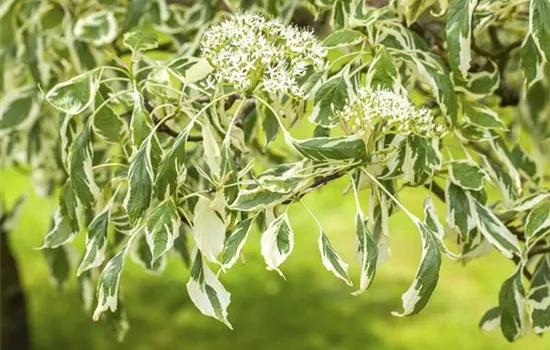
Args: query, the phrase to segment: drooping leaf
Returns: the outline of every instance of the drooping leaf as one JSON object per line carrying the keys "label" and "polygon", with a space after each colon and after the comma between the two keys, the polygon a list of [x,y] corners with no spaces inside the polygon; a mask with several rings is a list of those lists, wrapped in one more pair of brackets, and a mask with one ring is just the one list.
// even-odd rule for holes
{"label": "drooping leaf", "polygon": [[73,241],[78,231],[74,230],[70,220],[66,217],[61,214],[59,209],[54,216],[54,226],[50,232],[45,236],[43,244],[41,248],[46,248],[53,249],[69,243]]}
{"label": "drooping leaf", "polygon": [[342,280],[351,287],[352,283],[347,273],[348,264],[343,261],[339,256],[333,247],[326,234],[321,230],[320,231],[318,242],[319,248],[321,255],[323,264],[327,270],[331,272],[338,278]]}
{"label": "drooping leaf", "polygon": [[179,233],[180,220],[178,212],[173,200],[169,199],[156,207],[148,218],[145,229],[145,237],[151,253],[151,264],[153,264],[170,249],[172,248],[174,241]]}
{"label": "drooping leaf", "polygon": [[448,181],[445,194],[446,200],[446,218],[447,223],[451,229],[455,229],[459,234],[464,242],[469,240],[469,236],[472,231],[477,225],[477,218],[475,208],[470,201],[467,192],[450,181]]}
{"label": "drooping leaf", "polygon": [[279,270],[279,266],[283,263],[293,250],[294,244],[294,234],[290,225],[287,214],[285,213],[275,219],[270,223],[266,231],[262,234],[261,241],[261,253],[267,265],[267,270],[275,270],[283,277],[283,273]]}
{"label": "drooping leaf", "polygon": [[75,139],[70,148],[68,155],[68,165],[69,175],[76,195],[83,206],[90,209],[100,191],[95,181],[93,171],[93,158],[94,152],[93,148],[91,126],[87,123],[81,132]]}
{"label": "drooping leaf", "polygon": [[479,323],[479,328],[484,331],[492,331],[497,329],[500,325],[501,313],[500,308],[497,306],[488,310],[482,317]]}
{"label": "drooping leaf", "polygon": [[118,295],[121,273],[130,245],[131,240],[127,245],[124,246],[120,252],[119,252],[107,263],[100,276],[97,289],[97,293],[98,303],[93,315],[93,319],[97,321],[102,313],[109,309],[112,313],[117,310],[119,295]]}
{"label": "drooping leaf", "polygon": [[225,238],[225,228],[224,223],[218,214],[212,207],[212,202],[207,198],[200,196],[194,209],[193,226],[193,235],[197,247],[200,251],[202,255],[210,261],[218,263],[217,256],[223,251]]}
{"label": "drooping leaf", "polygon": [[249,218],[241,221],[237,225],[235,229],[226,240],[221,263],[222,263],[224,268],[231,268],[235,263],[240,255],[252,227],[252,223],[253,223],[257,216],[253,216]]}
{"label": "drooping leaf", "polygon": [[212,317],[222,322],[231,329],[233,328],[227,319],[227,308],[230,303],[230,294],[219,281],[203,259],[201,253],[197,252],[191,271],[190,279],[187,285],[188,294],[195,305],[204,315]]}
{"label": "drooping leaf", "polygon": [[351,294],[356,295],[360,295],[370,286],[375,276],[379,252],[378,247],[372,233],[368,228],[362,212],[358,211],[355,218],[356,226],[356,232],[358,243],[357,252],[360,260],[361,268],[360,284],[359,289]]}
{"label": "drooping leaf", "polygon": [[140,146],[138,151],[133,154],[130,160],[130,166],[128,172],[128,188],[126,197],[124,201],[124,205],[129,216],[130,222],[135,223],[149,206],[151,199],[153,189],[154,173],[152,155],[151,138]]}
{"label": "drooping leaf", "polygon": [[439,246],[437,238],[425,224],[419,222],[417,223],[422,239],[422,251],[421,262],[417,270],[415,278],[412,284],[409,288],[402,296],[403,308],[403,312],[392,312],[392,315],[402,317],[417,314],[425,307],[438,282],[440,265],[441,265],[441,255],[439,250]]}
{"label": "drooping leaf", "polygon": [[550,255],[546,254],[541,257],[535,268],[527,297],[527,303],[529,307],[529,314],[533,329],[535,333],[540,334],[549,330],[550,330]]}
{"label": "drooping leaf", "polygon": [[62,289],[66,284],[70,276],[70,268],[71,268],[68,249],[66,246],[61,246],[51,249],[49,248],[42,250],[46,258],[47,265],[49,270],[49,274],[52,282],[57,288]]}
{"label": "drooping leaf", "polygon": [[186,152],[185,147],[187,136],[182,132],[175,140],[168,152],[161,161],[159,165],[155,185],[155,190],[159,199],[163,199],[167,195],[175,193],[176,190],[181,181],[181,177],[185,170],[185,166]]}
{"label": "drooping leaf", "polygon": [[86,251],[77,271],[77,276],[80,276],[84,272],[96,267],[101,266],[105,258],[105,252],[107,245],[107,239],[109,227],[111,209],[112,207],[110,203],[105,209],[92,220],[87,230],[86,239]]}
{"label": "drooping leaf", "polygon": [[500,325],[502,333],[509,342],[512,342],[518,338],[524,330],[525,324],[524,316],[525,312],[525,292],[522,280],[521,265],[502,285],[499,295],[499,306],[501,313]]}
{"label": "drooping leaf", "polygon": [[101,75],[101,70],[94,70],[83,73],[67,81],[58,84],[51,89],[45,96],[46,100],[54,107],[60,111],[70,115],[78,114],[82,112],[94,101],[95,95],[99,86],[99,82]]}

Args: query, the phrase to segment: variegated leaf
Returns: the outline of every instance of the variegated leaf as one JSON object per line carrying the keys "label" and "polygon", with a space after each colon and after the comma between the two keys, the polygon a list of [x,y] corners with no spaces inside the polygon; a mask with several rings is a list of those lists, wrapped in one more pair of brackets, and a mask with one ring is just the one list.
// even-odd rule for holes
{"label": "variegated leaf", "polygon": [[438,282],[440,265],[441,265],[441,257],[438,240],[428,227],[423,222],[416,222],[422,238],[422,251],[421,262],[417,270],[415,278],[411,286],[402,296],[403,308],[403,312],[392,312],[393,315],[402,317],[417,314],[425,307]]}
{"label": "variegated leaf", "polygon": [[148,218],[145,229],[145,237],[151,253],[151,264],[153,264],[170,249],[172,248],[174,241],[179,234],[180,218],[176,207],[172,199],[168,199],[156,207]]}
{"label": "variegated leaf", "polygon": [[535,333],[540,334],[550,330],[550,254],[544,254],[541,258],[535,268],[531,282],[529,292],[527,298],[527,303],[529,307],[529,316]]}
{"label": "variegated leaf", "polygon": [[224,223],[217,212],[212,207],[212,201],[205,197],[200,196],[194,209],[193,228],[193,236],[197,247],[200,251],[209,261],[218,262],[217,257],[223,250],[225,238],[225,228]]}
{"label": "variegated leaf", "polygon": [[456,185],[464,189],[469,190],[474,190],[478,191],[482,189],[487,178],[487,174],[481,168],[471,161],[460,160],[458,161],[452,161],[449,165],[449,177],[452,182]]}
{"label": "variegated leaf", "polygon": [[151,199],[153,189],[154,173],[152,155],[151,139],[142,144],[138,151],[133,154],[130,160],[130,166],[128,172],[128,187],[127,194],[124,201],[124,206],[132,223],[137,222],[143,213],[149,206]]}
{"label": "variegated leaf", "polygon": [[99,278],[97,293],[98,303],[93,315],[93,319],[97,321],[103,312],[109,310],[114,313],[117,309],[119,296],[118,294],[121,274],[124,263],[129,250],[131,241],[129,241],[106,265]]}
{"label": "variegated leaf", "polygon": [[473,14],[478,2],[477,0],[456,0],[451,3],[447,20],[446,29],[446,33],[449,56],[449,63],[453,70],[460,73],[465,77],[470,67],[471,57],[472,26]]}
{"label": "variegated leaf", "polygon": [[231,268],[235,263],[240,255],[252,227],[252,225],[257,216],[252,216],[247,219],[240,221],[237,225],[235,229],[226,240],[221,263],[222,263],[224,268]]}
{"label": "variegated leaf", "polygon": [[204,315],[212,317],[222,322],[231,329],[233,328],[227,319],[227,308],[230,303],[230,294],[219,281],[203,259],[201,253],[197,252],[191,271],[190,279],[187,285],[187,290],[190,298],[195,305]]}
{"label": "variegated leaf", "polygon": [[426,139],[419,136],[412,135],[407,138],[407,146],[403,166],[404,180],[414,186],[422,185],[428,181],[440,167],[442,162],[442,157],[438,147],[438,139]]}
{"label": "variegated leaf", "polygon": [[469,199],[468,193],[458,186],[449,181],[447,183],[445,196],[446,198],[446,219],[447,223],[451,229],[455,229],[459,234],[462,241],[470,241],[469,237],[472,231],[477,225],[477,219],[475,207],[474,207]]}
{"label": "variegated leaf", "polygon": [[384,46],[380,46],[373,61],[370,65],[367,74],[367,85],[374,89],[380,88],[381,89],[387,89],[391,91],[398,92],[400,85],[400,77],[399,72],[393,58],[392,57]]}
{"label": "variegated leaf", "polygon": [[525,325],[525,292],[522,280],[522,268],[520,265],[515,272],[506,280],[504,281],[499,294],[499,306],[501,313],[501,317],[500,322],[501,330],[506,339],[511,342],[519,338],[524,331]]}
{"label": "variegated leaf", "polygon": [[311,122],[327,127],[333,127],[337,122],[334,113],[343,109],[347,101],[348,96],[352,87],[349,76],[349,70],[344,70],[344,71],[326,81],[316,92],[314,98],[314,106],[311,114],[309,118]]}
{"label": "variegated leaf", "polygon": [[99,82],[101,77],[101,70],[94,70],[83,73],[67,81],[58,84],[51,89],[45,96],[46,100],[54,107],[60,111],[67,114],[72,115],[78,114],[82,112],[94,101],[95,95],[99,86]]}
{"label": "variegated leaf", "polygon": [[93,168],[93,156],[94,154],[91,131],[91,126],[87,123],[81,132],[75,139],[70,148],[68,156],[68,161],[69,175],[76,195],[83,206],[87,208],[90,208],[99,192],[99,189],[94,180]]}
{"label": "variegated leaf", "polygon": [[534,243],[545,235],[550,234],[550,201],[546,201],[541,205],[531,211],[527,217],[525,224],[525,235],[527,240],[528,246]]}
{"label": "variegated leaf", "polygon": [[292,140],[293,147],[301,154],[305,157],[314,160],[322,161],[331,160],[337,160],[360,159],[366,155],[366,146],[362,138],[356,134],[351,136],[333,137],[316,137],[311,139],[301,140]]}
{"label": "variegated leaf", "polygon": [[75,37],[83,41],[89,42],[96,46],[100,46],[111,43],[117,36],[118,27],[116,19],[113,12],[101,10],[78,19],[75,25],[74,30]]}
{"label": "variegated leaf", "polygon": [[500,325],[501,313],[500,308],[497,306],[488,310],[482,317],[479,323],[479,328],[484,331],[492,331],[497,329]]}
{"label": "variegated leaf", "polygon": [[357,251],[361,266],[360,285],[358,290],[352,293],[354,295],[360,295],[370,286],[375,276],[379,252],[378,247],[371,232],[368,228],[363,214],[358,210],[355,217],[356,227],[356,232],[358,243]]}
{"label": "variegated leaf", "polygon": [[323,264],[325,268],[334,274],[338,278],[342,280],[351,287],[352,283],[347,273],[348,264],[343,261],[339,256],[333,247],[326,234],[320,228],[320,232],[318,240],[319,249],[321,254]]}
{"label": "variegated leaf", "polygon": [[506,257],[511,258],[515,255],[517,256],[521,256],[521,250],[516,236],[513,235],[509,230],[496,216],[493,212],[482,204],[470,194],[468,194],[470,205],[475,208],[478,221],[478,227],[484,237]]}
{"label": "variegated leaf", "polygon": [[283,263],[293,250],[294,244],[294,234],[290,225],[287,214],[285,213],[269,223],[267,230],[262,234],[261,241],[261,253],[266,263],[269,270],[275,270],[283,277],[283,273],[279,270],[279,266]]}
{"label": "variegated leaf", "polygon": [[86,251],[77,271],[77,276],[80,276],[84,272],[92,268],[100,266],[103,262],[105,258],[105,252],[107,245],[107,239],[110,221],[110,216],[112,205],[112,203],[109,203],[104,210],[95,217],[90,224],[87,230],[86,239]]}

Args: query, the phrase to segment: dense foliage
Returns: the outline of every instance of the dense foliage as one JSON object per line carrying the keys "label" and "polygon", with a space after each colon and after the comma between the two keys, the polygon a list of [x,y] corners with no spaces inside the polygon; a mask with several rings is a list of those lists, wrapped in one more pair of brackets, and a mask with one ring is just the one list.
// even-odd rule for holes
{"label": "dense foliage", "polygon": [[[227,314],[231,296],[220,281],[237,261],[253,227],[262,231],[261,249],[267,268],[282,275],[283,263],[293,249],[294,230],[285,211],[309,193],[342,176],[350,181],[345,197],[332,200],[352,200],[357,204],[355,233],[348,240],[356,245],[360,276],[348,276],[348,265],[333,248],[329,235],[307,207],[318,226],[318,242],[322,265],[360,295],[373,283],[377,266],[389,258],[390,216],[403,210],[416,226],[422,241],[421,261],[409,289],[402,295],[403,309],[394,316],[417,315],[426,305],[437,284],[441,262],[444,258],[466,262],[486,254],[494,248],[516,264],[479,326],[485,330],[499,328],[510,342],[530,328],[537,334],[550,330],[550,194],[548,190],[550,91],[550,1],[405,0],[401,1],[320,0],[272,1],[50,1],[5,1],[2,5],[2,117],[0,121],[3,166],[30,171],[40,193],[59,196],[59,207],[42,246],[56,284],[64,285],[74,264],[87,310],[95,306],[93,318],[111,323],[122,337],[127,328],[120,280],[126,258],[132,257],[152,273],[162,270],[171,251],[180,255],[191,269],[187,294],[200,311],[231,326]],[[423,219],[411,214],[398,199],[403,187],[426,187]],[[87,237],[75,260],[68,245],[80,234]],[[445,221],[440,219],[431,197],[446,203]],[[316,126],[308,138],[294,131],[305,124]],[[368,197],[368,208],[361,207],[361,197]]]}

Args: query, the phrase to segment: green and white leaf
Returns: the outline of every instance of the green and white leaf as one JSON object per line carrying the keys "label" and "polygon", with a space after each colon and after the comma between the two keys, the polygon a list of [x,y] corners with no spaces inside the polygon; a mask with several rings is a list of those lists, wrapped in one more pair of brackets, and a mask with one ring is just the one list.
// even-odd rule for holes
{"label": "green and white leaf", "polygon": [[239,257],[250,232],[252,227],[252,225],[257,216],[253,216],[241,221],[237,225],[235,229],[226,240],[225,245],[221,262],[224,269],[228,269],[232,267],[236,262]]}
{"label": "green and white leaf", "polygon": [[550,17],[550,1],[546,0],[533,0],[530,2],[529,17],[529,30],[536,45],[545,58],[546,62],[550,62],[550,26],[547,24]]}
{"label": "green and white leaf", "polygon": [[506,339],[511,342],[519,338],[524,331],[525,325],[525,290],[522,281],[522,266],[520,265],[516,270],[502,285],[499,295],[499,306],[501,313],[501,318],[500,322],[501,330]]}
{"label": "green and white leaf", "polygon": [[152,154],[151,139],[148,140],[142,144],[138,151],[133,154],[130,160],[130,166],[128,172],[128,187],[127,194],[124,201],[124,206],[129,216],[130,222],[135,223],[145,211],[149,207],[153,190],[154,172],[152,161]]}
{"label": "green and white leaf", "polygon": [[420,231],[422,242],[422,249],[421,262],[417,270],[415,278],[412,284],[406,292],[402,295],[403,309],[401,313],[393,311],[391,315],[402,317],[417,314],[425,307],[438,282],[440,265],[441,265],[441,255],[439,249],[439,244],[438,240],[428,227],[423,223],[419,221],[416,223]]}
{"label": "green and white leaf", "polygon": [[224,250],[225,232],[225,226],[223,220],[220,218],[219,213],[214,210],[212,206],[212,201],[206,197],[200,196],[195,206],[193,221],[193,236],[197,247],[200,251],[202,255],[210,261],[214,262],[218,262],[217,257]]}
{"label": "green and white leaf", "polygon": [[36,98],[36,90],[31,86],[28,86],[10,91],[5,94],[0,102],[2,107],[0,113],[0,135],[10,131],[24,129],[32,124],[37,118],[40,112],[40,105]]}
{"label": "green and white leaf", "polygon": [[351,29],[341,29],[336,31],[335,31],[329,35],[326,39],[324,39],[323,43],[326,48],[334,48],[354,45],[358,44],[362,42],[366,39],[365,35],[359,31]]}
{"label": "green and white leaf", "polygon": [[74,27],[74,34],[77,39],[91,43],[96,46],[100,46],[111,43],[116,39],[118,28],[117,22],[113,12],[101,10],[78,19]]}
{"label": "green and white leaf", "polygon": [[478,222],[478,228],[486,239],[502,253],[502,254],[508,258],[512,258],[514,255],[521,256],[521,250],[516,236],[513,235],[509,230],[496,216],[493,212],[482,204],[476,199],[471,194],[467,193],[470,204],[476,210]]}
{"label": "green and white leaf", "polygon": [[267,270],[274,270],[284,277],[279,267],[286,259],[292,251],[294,246],[294,234],[290,225],[287,214],[286,212],[269,223],[266,231],[262,234],[261,241],[261,253],[267,265]]}
{"label": "green and white leaf", "polygon": [[465,78],[470,67],[471,59],[472,24],[474,11],[478,2],[477,0],[456,0],[451,3],[447,20],[446,31],[447,44],[449,53],[449,63],[454,72],[460,72]]}
{"label": "green and white leaf", "polygon": [[337,121],[335,116],[335,112],[341,111],[347,103],[347,99],[351,92],[352,86],[349,75],[349,68],[339,74],[332,77],[319,87],[314,96],[314,100],[313,109],[309,119],[313,123],[326,127],[332,127],[336,125]]}
{"label": "green and white leaf", "polygon": [[260,186],[249,190],[240,190],[236,200],[230,205],[230,209],[235,210],[252,212],[272,207],[280,203],[291,196],[285,193],[268,191],[270,190]]}
{"label": "green and white leaf", "polygon": [[487,179],[487,175],[483,169],[478,166],[474,163],[470,161],[464,160],[460,160],[456,161],[449,162],[449,177],[452,182],[456,185],[464,189],[469,190],[473,190],[478,191],[482,189]]}
{"label": "green and white leaf", "polygon": [[323,264],[328,271],[332,272],[335,276],[343,281],[350,286],[352,286],[352,283],[348,275],[347,268],[348,270],[348,264],[341,259],[333,247],[326,234],[325,234],[321,228],[318,240],[319,249],[321,254]]}
{"label": "green and white leaf", "polygon": [[370,65],[367,74],[367,85],[374,89],[387,89],[391,91],[398,92],[400,89],[400,74],[392,56],[390,55],[388,51],[384,46],[380,46],[373,61]]}
{"label": "green and white leaf", "polygon": [[542,80],[544,76],[544,68],[545,64],[543,56],[536,44],[536,42],[532,34],[528,34],[525,39],[521,47],[521,58],[520,63],[524,78],[526,87],[530,88],[536,83]]}
{"label": "green and white leaf", "polygon": [[363,214],[358,210],[355,217],[357,241],[358,241],[357,251],[360,263],[361,272],[360,279],[360,285],[358,290],[352,293],[354,295],[360,295],[370,286],[375,276],[379,252],[378,247],[372,233],[368,228]]}
{"label": "green and white leaf", "polygon": [[487,331],[494,331],[500,326],[501,314],[500,308],[497,306],[488,310],[482,317],[479,323],[479,326],[480,330]]}
{"label": "green and white leaf", "polygon": [[319,137],[303,140],[296,140],[292,139],[292,145],[297,151],[305,157],[314,160],[322,161],[331,160],[339,160],[362,159],[366,154],[366,146],[362,138],[358,135],[350,135],[352,136],[330,137]]}
{"label": "green and white leaf", "polygon": [[462,240],[467,241],[470,234],[477,225],[477,219],[476,210],[470,200],[467,192],[449,180],[447,183],[445,195],[446,199],[446,220],[449,228],[456,230],[462,238]]}
{"label": "green and white leaf", "polygon": [[69,150],[68,157],[68,165],[69,175],[76,195],[83,206],[87,208],[91,207],[96,198],[99,193],[99,188],[95,181],[93,171],[93,161],[94,151],[93,147],[91,126],[86,124],[80,134],[76,137]]}
{"label": "green and white leaf", "polygon": [[145,237],[151,253],[151,264],[153,264],[170,249],[172,248],[174,241],[179,234],[180,218],[175,204],[172,199],[168,199],[156,207],[148,218],[145,228]]}
{"label": "green and white leaf", "polygon": [[407,145],[403,167],[403,175],[406,182],[414,186],[422,185],[432,178],[436,170],[438,170],[442,162],[442,157],[438,145],[438,139],[428,139],[418,136],[412,135],[407,138]]}
{"label": "green and white leaf", "polygon": [[132,51],[132,61],[138,61],[142,52],[154,49],[158,47],[158,39],[156,33],[142,32],[126,32],[123,37],[123,45]]}
{"label": "green and white leaf", "polygon": [[62,215],[60,210],[57,210],[54,217],[54,226],[50,232],[45,236],[43,244],[41,247],[41,250],[45,248],[52,249],[59,247],[68,243],[72,242],[76,236],[78,232],[74,230],[72,225],[70,219]]}
{"label": "green and white leaf", "polygon": [[529,314],[532,326],[535,333],[540,334],[550,330],[550,255],[547,254],[542,256],[535,268],[531,282],[530,288],[527,297],[527,303],[529,307]]}
{"label": "green and white leaf", "polygon": [[233,328],[227,319],[227,309],[230,303],[230,294],[219,281],[214,273],[210,269],[207,264],[203,259],[201,253],[197,252],[191,271],[190,281],[187,284],[187,290],[190,298],[195,305],[204,315],[212,317],[222,322],[231,329]]}
{"label": "green and white leaf", "polygon": [[86,251],[77,271],[77,276],[80,276],[84,272],[90,269],[101,266],[105,258],[105,253],[107,245],[107,241],[110,222],[110,218],[112,206],[112,202],[110,202],[103,211],[96,216],[91,222],[87,230],[86,239]]}
{"label": "green and white leaf", "polygon": [[526,219],[525,226],[525,236],[527,240],[528,245],[532,244],[539,240],[545,235],[550,234],[550,201],[547,201],[542,204],[531,211],[528,215]]}
{"label": "green and white leaf", "polygon": [[466,119],[471,123],[477,126],[484,128],[491,129],[506,130],[506,127],[496,113],[487,106],[477,102],[469,101],[463,104],[463,114]]}
{"label": "green and white leaf", "polygon": [[55,86],[46,94],[45,99],[54,107],[60,111],[70,115],[78,114],[84,111],[87,107],[91,105],[95,98],[101,76],[101,70],[94,70],[83,73],[67,81],[60,83]]}
{"label": "green and white leaf", "polygon": [[93,319],[97,321],[103,312],[109,310],[114,313],[117,309],[119,295],[119,287],[122,270],[128,251],[132,241],[132,238],[106,265],[99,278],[97,293],[98,303],[93,315]]}

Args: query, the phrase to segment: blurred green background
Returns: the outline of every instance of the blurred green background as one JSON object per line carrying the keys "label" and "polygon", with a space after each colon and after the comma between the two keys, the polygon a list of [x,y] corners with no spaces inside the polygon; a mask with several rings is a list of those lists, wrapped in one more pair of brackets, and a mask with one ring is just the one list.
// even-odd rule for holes
{"label": "blurred green background", "polygon": [[[190,302],[185,287],[189,273],[177,256],[171,256],[166,270],[160,275],[150,275],[130,259],[126,263],[122,279],[130,328],[124,343],[119,343],[108,329],[93,321],[82,309],[79,292],[74,277],[64,291],[55,290],[49,280],[47,268],[42,253],[34,248],[40,246],[55,205],[55,201],[38,198],[34,193],[28,178],[12,170],[4,170],[2,174],[2,196],[10,205],[22,191],[29,193],[17,229],[11,233],[11,243],[19,263],[28,300],[33,345],[37,349],[335,349],[550,349],[550,340],[532,334],[513,344],[507,343],[499,332],[485,333],[478,330],[477,325],[482,314],[497,303],[500,284],[511,271],[514,265],[496,252],[466,266],[447,260],[443,263],[439,284],[429,304],[421,314],[406,319],[390,316],[392,310],[401,310],[401,295],[408,287],[414,276],[420,256],[420,239],[417,231],[402,212],[392,218],[392,257],[379,268],[373,286],[358,298],[349,294],[354,291],[323,268],[317,246],[318,233],[314,222],[298,204],[291,207],[291,223],[295,232],[295,250],[282,267],[288,281],[265,269],[259,250],[260,232],[252,232],[245,249],[246,263],[239,263],[220,280],[232,294],[228,317],[236,330],[232,331],[214,319],[203,316]],[[334,183],[304,197],[304,201],[319,218],[338,252],[350,265],[350,273],[357,284],[358,268],[354,255],[353,198],[342,195],[343,181]],[[408,189],[400,194],[401,201],[416,214],[420,214],[422,200],[427,193],[422,189]],[[369,192],[363,191],[365,212]],[[444,207],[437,203],[441,216]],[[76,243],[75,249],[83,248]]]}

